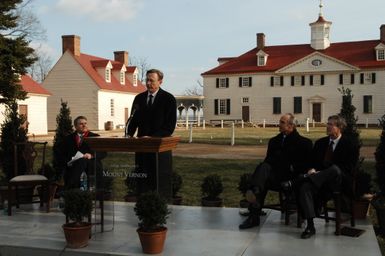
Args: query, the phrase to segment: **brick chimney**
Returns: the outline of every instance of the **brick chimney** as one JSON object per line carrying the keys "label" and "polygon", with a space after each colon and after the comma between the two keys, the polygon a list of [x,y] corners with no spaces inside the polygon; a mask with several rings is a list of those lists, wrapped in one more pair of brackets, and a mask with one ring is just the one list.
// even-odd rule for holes
{"label": "brick chimney", "polygon": [[380,27],[380,40],[385,43],[385,24],[382,24]]}
{"label": "brick chimney", "polygon": [[126,51],[115,51],[114,54],[114,60],[118,62],[124,63],[125,66],[128,66],[128,52]]}
{"label": "brick chimney", "polygon": [[258,49],[263,49],[265,46],[265,34],[263,33],[257,33],[257,45]]}
{"label": "brick chimney", "polygon": [[76,35],[63,35],[62,38],[62,52],[63,54],[68,50],[72,52],[75,56],[80,56],[80,37]]}

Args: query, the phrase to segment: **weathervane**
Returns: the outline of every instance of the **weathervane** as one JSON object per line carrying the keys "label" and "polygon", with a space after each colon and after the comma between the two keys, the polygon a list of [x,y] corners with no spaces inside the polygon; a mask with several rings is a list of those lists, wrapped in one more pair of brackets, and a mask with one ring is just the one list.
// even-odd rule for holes
{"label": "weathervane", "polygon": [[319,16],[322,17],[323,16],[322,13],[322,6],[323,8],[322,0],[320,0],[320,4],[319,5],[320,9]]}

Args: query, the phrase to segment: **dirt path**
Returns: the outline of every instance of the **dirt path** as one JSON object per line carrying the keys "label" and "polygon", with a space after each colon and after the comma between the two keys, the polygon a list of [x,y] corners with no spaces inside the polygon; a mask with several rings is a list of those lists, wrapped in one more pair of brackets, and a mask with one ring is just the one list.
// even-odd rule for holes
{"label": "dirt path", "polygon": [[[177,147],[174,151],[174,155],[178,156],[200,158],[230,159],[257,159],[264,158],[266,151],[266,146],[245,146],[237,145],[233,146],[225,145],[215,145],[209,144],[179,143]],[[374,160],[375,147],[361,147],[361,156],[368,160]]]}
{"label": "dirt path", "polygon": [[[196,143],[179,143],[177,147],[174,151],[174,155],[178,156],[198,158],[230,159],[259,159],[264,158],[266,151],[266,146],[251,146],[237,145],[233,146],[227,145],[200,144]],[[374,160],[375,147],[361,147],[361,156],[365,157],[365,159],[370,161]],[[29,138],[32,140],[36,140],[40,141],[44,140],[49,142],[52,146],[52,142],[54,133],[50,132],[48,135],[42,136],[37,136],[34,138]],[[111,136],[122,136],[121,131],[117,132],[109,131],[97,131],[102,136],[110,137]]]}

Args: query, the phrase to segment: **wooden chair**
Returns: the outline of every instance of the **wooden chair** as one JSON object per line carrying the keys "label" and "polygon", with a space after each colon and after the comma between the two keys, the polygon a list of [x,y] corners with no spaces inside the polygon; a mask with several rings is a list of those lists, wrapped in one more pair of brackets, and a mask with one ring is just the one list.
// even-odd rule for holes
{"label": "wooden chair", "polygon": [[[342,209],[341,204],[342,200],[342,196],[341,192],[334,192],[331,199],[323,202],[322,203],[323,212],[318,214],[317,218],[325,219],[325,223],[329,223],[330,220],[335,221],[335,235],[341,235],[341,223],[346,222],[344,221],[350,220],[350,226],[353,227],[355,226],[355,221],[354,200],[355,196],[356,178],[356,169],[352,171],[352,182],[351,186],[352,190],[352,196],[349,200],[349,208],[348,206],[350,216],[345,218],[342,214]],[[330,216],[330,212],[334,212],[334,216]],[[331,206],[330,200],[334,204]]]}
{"label": "wooden chair", "polygon": [[[278,193],[279,197],[279,203],[267,204],[263,205],[263,208],[281,211],[282,214],[284,214],[285,221],[285,225],[289,225],[290,223],[290,215],[297,212],[298,206],[297,208],[297,203],[295,199],[294,192],[292,191],[287,192],[282,190],[283,189],[268,189],[271,191]],[[297,227],[301,227],[301,217],[299,213],[297,213]]]}
{"label": "wooden chair", "polygon": [[[8,187],[8,215],[11,216],[12,214],[12,206],[15,205],[19,209],[20,199],[20,191],[19,191],[21,187],[30,187],[34,188],[37,186],[41,186],[41,193],[39,201],[26,202],[24,203],[32,203],[39,202],[42,208],[44,201],[46,204],[46,210],[48,213],[50,208],[49,201],[49,181],[44,175],[44,169],[46,149],[47,142],[31,142],[27,141],[29,142],[14,143],[14,177],[9,180]],[[41,166],[42,174],[37,174],[37,171],[34,170],[34,166],[35,160],[39,154],[39,153],[36,149],[37,144],[38,145],[42,146],[41,155]],[[22,166],[18,165],[22,162]]]}

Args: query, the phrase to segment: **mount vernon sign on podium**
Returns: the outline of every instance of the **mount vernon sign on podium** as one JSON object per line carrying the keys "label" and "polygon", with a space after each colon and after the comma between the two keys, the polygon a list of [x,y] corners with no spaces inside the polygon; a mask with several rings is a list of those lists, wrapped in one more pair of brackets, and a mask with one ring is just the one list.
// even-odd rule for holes
{"label": "mount vernon sign on podium", "polygon": [[[176,148],[177,144],[180,140],[180,136],[170,137],[149,137],[135,138],[113,137],[89,137],[85,138],[85,140],[92,150],[97,154],[96,152],[132,152],[151,153],[155,153],[155,157],[156,185],[157,191],[159,191],[159,158],[158,154],[166,151],[170,151]],[[101,226],[101,231],[104,232],[104,199],[102,195],[100,204],[101,206],[101,218],[100,222]],[[96,188],[97,191],[100,188]]]}

